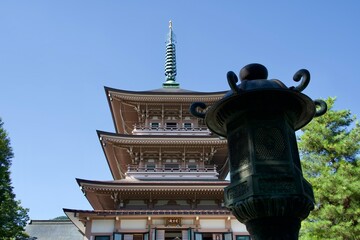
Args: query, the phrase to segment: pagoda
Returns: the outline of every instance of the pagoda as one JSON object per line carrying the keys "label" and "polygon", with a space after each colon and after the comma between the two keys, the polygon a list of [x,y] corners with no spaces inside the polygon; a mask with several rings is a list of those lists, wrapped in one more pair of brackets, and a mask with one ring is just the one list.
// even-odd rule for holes
{"label": "pagoda", "polygon": [[243,240],[250,239],[245,226],[237,221],[230,211],[224,207],[224,188],[230,184],[225,179],[229,171],[228,160],[227,141],[210,132],[202,120],[191,115],[189,109],[193,102],[204,102],[209,107],[224,96],[225,92],[198,92],[182,89],[177,81],[175,39],[172,25],[170,20],[168,37],[166,44],[165,81],[160,89],[145,91],[131,91],[104,87],[115,127],[115,133],[98,131],[98,137],[113,178],[111,181],[100,181],[77,179],[79,186],[94,210],[63,209],[65,213],[83,234],[85,239],[94,240],[171,240],[175,239],[190,240]]}

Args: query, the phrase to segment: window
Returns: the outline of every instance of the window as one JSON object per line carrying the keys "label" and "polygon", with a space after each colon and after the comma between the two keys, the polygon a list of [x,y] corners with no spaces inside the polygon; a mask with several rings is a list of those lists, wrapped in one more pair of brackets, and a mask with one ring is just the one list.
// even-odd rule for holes
{"label": "window", "polygon": [[236,235],[236,240],[250,240],[250,236],[240,235]]}
{"label": "window", "polygon": [[197,232],[193,233],[195,234],[195,240],[203,240],[202,235],[202,233]]}
{"label": "window", "polygon": [[143,240],[143,234],[142,233],[140,234],[133,234],[133,240]]}
{"label": "window", "polygon": [[192,129],[192,123],[184,123],[183,125],[186,130]]}
{"label": "window", "polygon": [[149,233],[114,233],[113,235],[113,239],[116,240],[148,240],[148,237]]}
{"label": "window", "polygon": [[147,164],[146,167],[146,171],[155,171],[155,166],[156,168],[155,164]]}
{"label": "window", "polygon": [[206,233],[202,233],[202,240],[214,240],[213,237],[213,233],[209,233],[205,232]]}
{"label": "window", "polygon": [[165,170],[179,170],[179,164],[165,164]]}
{"label": "window", "polygon": [[193,165],[188,165],[188,169],[191,171],[197,171],[197,165],[191,164]]}
{"label": "window", "polygon": [[[232,232],[220,233],[214,233],[216,234],[209,232],[205,232],[199,233],[201,232],[195,232],[195,240],[232,240]],[[236,240],[250,240],[250,237],[241,235],[237,236]],[[237,237],[244,237],[246,238],[239,238]]]}
{"label": "window", "polygon": [[114,233],[113,239],[116,240],[122,240],[122,234],[120,233]]}
{"label": "window", "polygon": [[177,123],[175,122],[167,122],[166,125],[166,129],[168,129],[172,130],[177,128]]}
{"label": "window", "polygon": [[95,236],[95,240],[110,240],[110,236]]}
{"label": "window", "polygon": [[224,234],[223,237],[224,235],[224,240],[232,240],[232,232],[228,232],[230,233],[224,233]]}
{"label": "window", "polygon": [[150,128],[153,129],[158,129],[160,126],[161,125],[157,122],[151,122],[150,124]]}
{"label": "window", "polygon": [[149,240],[149,233],[144,233],[143,238],[145,240]]}

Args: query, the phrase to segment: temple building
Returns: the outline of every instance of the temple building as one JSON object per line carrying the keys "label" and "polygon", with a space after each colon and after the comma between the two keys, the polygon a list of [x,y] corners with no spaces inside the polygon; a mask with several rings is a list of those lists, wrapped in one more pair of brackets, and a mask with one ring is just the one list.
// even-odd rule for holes
{"label": "temple building", "polygon": [[65,213],[84,236],[84,239],[95,240],[242,240],[250,239],[244,225],[236,220],[232,213],[224,207],[224,188],[230,183],[225,179],[229,171],[228,162],[227,141],[210,132],[202,120],[190,115],[189,108],[193,102],[203,102],[210,106],[224,96],[225,92],[198,92],[182,89],[176,79],[176,61],[174,32],[170,21],[166,45],[165,78],[161,88],[147,91],[131,91],[104,87],[115,127],[115,134],[98,130],[98,137],[113,178],[111,181],[101,181],[77,179],[78,184],[94,210],[63,209]]}

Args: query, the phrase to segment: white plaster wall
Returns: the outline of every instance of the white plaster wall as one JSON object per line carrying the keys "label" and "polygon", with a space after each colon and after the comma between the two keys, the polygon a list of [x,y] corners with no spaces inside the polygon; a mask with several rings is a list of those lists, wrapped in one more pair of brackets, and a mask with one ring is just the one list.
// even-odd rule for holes
{"label": "white plaster wall", "polygon": [[192,219],[182,219],[182,225],[193,225],[194,224],[194,220]]}
{"label": "white plaster wall", "polygon": [[91,232],[94,233],[100,233],[113,232],[114,230],[114,220],[93,220],[92,223]]}
{"label": "white plaster wall", "polygon": [[246,226],[238,221],[239,220],[234,219],[232,220],[231,221],[231,228],[233,232],[247,232],[246,227]]}
{"label": "white plaster wall", "polygon": [[153,225],[164,225],[165,224],[165,220],[163,219],[153,219],[152,222]]}
{"label": "white plaster wall", "polygon": [[122,218],[120,226],[122,230],[133,229],[146,229],[147,221],[147,219],[133,219],[123,220]]}
{"label": "white plaster wall", "polygon": [[202,229],[225,229],[225,219],[200,219],[199,221]]}

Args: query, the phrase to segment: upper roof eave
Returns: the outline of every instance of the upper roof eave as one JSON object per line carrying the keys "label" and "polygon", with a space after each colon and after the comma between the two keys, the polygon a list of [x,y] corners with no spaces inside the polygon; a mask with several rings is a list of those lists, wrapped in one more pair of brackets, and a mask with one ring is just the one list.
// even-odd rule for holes
{"label": "upper roof eave", "polygon": [[136,95],[187,95],[223,95],[227,93],[228,91],[207,92],[202,92],[194,91],[178,88],[162,88],[151,90],[139,91],[135,91],[120,89],[113,88],[105,86],[104,87],[106,91],[106,92],[110,92],[127,94]]}
{"label": "upper roof eave", "polygon": [[158,89],[146,91],[133,91],[125,90],[110,88],[105,86],[105,91],[108,98],[113,98],[113,97],[125,100],[143,102],[141,101],[148,102],[160,102],[158,101],[168,102],[170,101],[179,102],[179,100],[183,102],[188,102],[201,101],[208,102],[217,101],[221,99],[228,91],[210,92],[200,92],[192,91],[181,89],[168,89],[166,88],[162,89]]}

